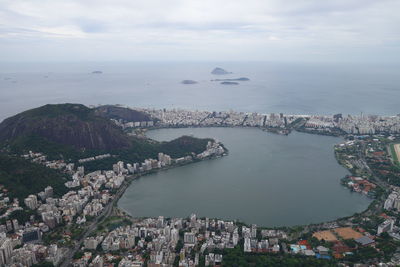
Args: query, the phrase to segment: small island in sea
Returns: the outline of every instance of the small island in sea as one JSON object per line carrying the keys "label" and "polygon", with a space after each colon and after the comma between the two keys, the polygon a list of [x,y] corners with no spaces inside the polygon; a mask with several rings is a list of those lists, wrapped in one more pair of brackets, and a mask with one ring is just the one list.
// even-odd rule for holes
{"label": "small island in sea", "polygon": [[239,78],[235,78],[219,79],[214,79],[210,81],[250,81],[250,79],[246,77],[241,77]]}
{"label": "small island in sea", "polygon": [[239,83],[237,82],[228,81],[224,81],[219,84],[226,85],[239,85]]}
{"label": "small island in sea", "polygon": [[199,82],[192,80],[184,80],[180,83],[185,84],[196,84]]}
{"label": "small island in sea", "polygon": [[223,69],[224,68],[217,67],[213,69],[211,73],[211,74],[216,75],[221,75],[232,74],[232,72],[229,72]]}

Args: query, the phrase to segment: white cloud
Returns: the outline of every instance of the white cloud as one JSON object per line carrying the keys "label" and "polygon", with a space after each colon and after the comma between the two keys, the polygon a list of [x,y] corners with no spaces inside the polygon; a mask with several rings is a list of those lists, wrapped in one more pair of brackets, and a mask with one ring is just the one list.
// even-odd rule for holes
{"label": "white cloud", "polygon": [[[222,0],[148,0],[144,1],[132,0],[43,0],[39,1],[3,0],[0,4],[0,57],[6,60],[45,60],[50,59],[101,60],[171,59],[176,58],[195,60],[199,59],[276,60],[288,58],[295,60],[336,60],[338,56],[348,54],[360,48],[387,56],[399,48],[400,38],[400,16],[396,13],[400,8],[400,1],[394,0],[285,0],[238,0],[234,1]],[[27,46],[35,49],[35,53],[30,55],[25,52]],[[400,56],[390,55],[391,60],[398,60]],[[307,53],[312,47],[313,53]],[[266,53],[267,50],[275,53]]]}

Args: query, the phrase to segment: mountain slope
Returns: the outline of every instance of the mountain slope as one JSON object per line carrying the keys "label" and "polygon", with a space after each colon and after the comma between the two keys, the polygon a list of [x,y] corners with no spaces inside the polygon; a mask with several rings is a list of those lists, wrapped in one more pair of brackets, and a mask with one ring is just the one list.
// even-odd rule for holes
{"label": "mountain slope", "polygon": [[11,141],[21,137],[36,136],[58,144],[72,146],[77,149],[88,149],[103,150],[128,148],[131,144],[128,137],[123,132],[123,131],[107,119],[96,115],[94,111],[81,104],[58,104],[56,105],[47,105],[20,113],[3,121],[0,125],[0,142]]}

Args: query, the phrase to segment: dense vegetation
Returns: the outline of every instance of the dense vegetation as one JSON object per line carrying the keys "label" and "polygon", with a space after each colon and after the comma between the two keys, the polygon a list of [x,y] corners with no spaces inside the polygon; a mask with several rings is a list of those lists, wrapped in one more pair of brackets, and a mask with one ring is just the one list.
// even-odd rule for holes
{"label": "dense vegetation", "polygon": [[233,249],[227,249],[223,251],[223,266],[239,267],[252,266],[256,267],[283,266],[289,267],[312,266],[318,267],[327,266],[338,266],[335,262],[331,260],[317,259],[313,257],[299,256],[287,254],[274,254],[270,253],[266,254],[244,253],[242,246],[238,246]]}
{"label": "dense vegetation", "polygon": [[133,122],[150,121],[152,120],[148,114],[135,110],[128,108],[121,107],[112,105],[104,105],[96,108],[95,109],[95,114],[109,119],[121,120],[127,122]]}
{"label": "dense vegetation", "polygon": [[17,210],[12,212],[8,217],[9,218],[3,217],[5,218],[0,219],[0,223],[3,224],[8,220],[12,220],[16,219],[18,222],[18,223],[22,225],[29,221],[31,216],[35,216],[36,214],[36,212],[27,208],[24,210]]}
{"label": "dense vegetation", "polygon": [[166,153],[175,158],[176,158],[188,155],[192,152],[196,153],[196,154],[200,153],[204,151],[209,140],[210,141],[212,140],[210,139],[201,139],[190,136],[183,136],[181,137],[173,140],[169,142],[163,142],[158,145],[160,153],[161,152],[162,152]]}
{"label": "dense vegetation", "polygon": [[65,175],[58,171],[50,169],[42,165],[30,162],[30,161],[14,156],[0,154],[0,184],[3,184],[9,191],[10,196],[14,197],[23,198],[30,194],[42,191],[49,185],[53,187],[55,195],[60,195],[66,193],[66,188],[64,184],[67,179]]}
{"label": "dense vegetation", "polygon": [[95,154],[95,151],[79,150],[76,149],[71,146],[65,145],[50,141],[43,137],[34,134],[30,134],[17,137],[11,141],[3,143],[3,147],[9,149],[12,154],[23,154],[29,151],[40,152],[45,153],[48,160],[56,160],[63,159],[71,161],[75,161],[81,158],[92,156],[92,154]]}

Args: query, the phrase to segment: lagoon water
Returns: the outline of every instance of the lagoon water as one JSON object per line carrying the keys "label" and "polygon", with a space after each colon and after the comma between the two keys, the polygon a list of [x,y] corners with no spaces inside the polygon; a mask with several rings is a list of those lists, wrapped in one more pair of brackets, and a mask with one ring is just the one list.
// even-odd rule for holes
{"label": "lagoon water", "polygon": [[340,184],[340,178],[348,173],[334,158],[333,145],[341,141],[339,138],[306,134],[295,132],[287,136],[277,135],[252,128],[184,128],[180,129],[162,129],[149,131],[148,136],[156,140],[164,141],[191,134],[197,137],[213,137],[224,143],[229,150],[229,155],[222,158],[200,162],[142,177],[132,183],[117,205],[134,216],[142,217],[152,216],[185,217],[193,213],[203,216],[240,220],[264,226],[284,226],[322,222],[359,212],[367,208],[371,200],[360,194],[351,192]]}

